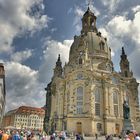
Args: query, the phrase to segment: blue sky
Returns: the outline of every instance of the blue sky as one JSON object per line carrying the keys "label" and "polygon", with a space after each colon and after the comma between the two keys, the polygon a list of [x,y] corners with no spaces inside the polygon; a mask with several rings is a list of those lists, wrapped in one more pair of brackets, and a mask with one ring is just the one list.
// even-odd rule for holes
{"label": "blue sky", "polygon": [[68,61],[69,49],[75,35],[79,35],[81,28],[81,20],[82,16],[87,9],[88,2],[90,1],[90,9],[94,12],[97,17],[97,27],[104,37],[107,37],[108,43],[112,50],[112,59],[116,71],[119,71],[119,65],[121,49],[123,45],[130,61],[130,66],[138,82],[140,82],[140,66],[139,64],[140,52],[140,0],[95,0],[88,0],[33,0],[0,0],[0,33],[1,31],[0,40],[0,62],[4,63],[6,74],[6,89],[7,93],[6,100],[6,110],[13,109],[21,105],[26,105],[40,107],[45,104],[45,88],[52,77],[53,69],[59,53],[60,53],[63,64]]}

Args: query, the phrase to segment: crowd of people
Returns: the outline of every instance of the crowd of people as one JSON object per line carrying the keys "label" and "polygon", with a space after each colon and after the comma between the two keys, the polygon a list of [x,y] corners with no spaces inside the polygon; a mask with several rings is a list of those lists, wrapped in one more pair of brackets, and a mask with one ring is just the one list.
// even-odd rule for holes
{"label": "crowd of people", "polygon": [[[68,136],[66,132],[64,131],[62,131],[57,133],[55,132],[48,135],[44,132],[39,132],[27,130],[0,130],[0,140],[57,140],[55,139],[60,140],[64,140],[69,137]],[[139,137],[138,133],[134,134],[132,133],[128,133],[130,134],[125,134],[125,136],[119,136],[118,139],[116,136],[115,139],[114,139],[113,135],[108,135],[103,138],[106,140],[114,140],[112,139],[116,140],[116,138],[119,140],[140,140],[140,135]],[[72,139],[70,136],[70,139],[80,140],[84,140],[86,138],[84,137],[83,136],[79,134],[75,134],[75,135]],[[95,135],[95,140],[100,140],[100,136],[99,138],[98,135]]]}
{"label": "crowd of people", "polygon": [[10,130],[0,130],[0,140],[48,140],[47,135],[44,133],[39,133],[38,131],[38,133],[33,131],[25,130],[12,130],[8,129]]}
{"label": "crowd of people", "polygon": [[28,130],[12,130],[8,129],[10,130],[0,130],[0,140],[56,140],[56,138],[60,140],[65,140],[67,136],[66,137],[66,132],[64,131],[62,131],[58,133],[54,132],[55,133],[51,133],[47,135],[48,134],[44,132],[40,132]]}

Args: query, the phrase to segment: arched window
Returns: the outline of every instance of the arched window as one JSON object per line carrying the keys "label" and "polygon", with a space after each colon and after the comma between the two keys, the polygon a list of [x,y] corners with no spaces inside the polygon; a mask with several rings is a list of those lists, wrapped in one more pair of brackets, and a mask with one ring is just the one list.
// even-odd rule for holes
{"label": "arched window", "polygon": [[126,92],[126,101],[128,104],[129,106],[129,94],[130,93]]}
{"label": "arched window", "polygon": [[82,73],[78,73],[77,75],[77,79],[80,80],[83,78],[83,74]]}
{"label": "arched window", "polygon": [[102,41],[99,43],[100,49],[100,50],[104,51],[105,49],[104,45],[106,44]]}
{"label": "arched window", "polygon": [[114,110],[114,115],[117,116],[118,116],[118,93],[114,91],[113,94],[113,98]]}
{"label": "arched window", "polygon": [[83,110],[83,86],[82,88],[81,86],[77,88],[77,114],[82,114]]}
{"label": "arched window", "polygon": [[112,68],[111,64],[107,63],[106,66],[106,70],[112,72]]}
{"label": "arched window", "polygon": [[82,63],[82,58],[80,56],[79,61],[80,66]]}
{"label": "arched window", "polygon": [[125,77],[128,77],[128,74],[126,70],[125,73]]}
{"label": "arched window", "polygon": [[100,97],[101,95],[100,94],[100,90],[97,88],[96,87],[95,94],[95,114],[96,116],[100,116],[100,99],[101,101]]}

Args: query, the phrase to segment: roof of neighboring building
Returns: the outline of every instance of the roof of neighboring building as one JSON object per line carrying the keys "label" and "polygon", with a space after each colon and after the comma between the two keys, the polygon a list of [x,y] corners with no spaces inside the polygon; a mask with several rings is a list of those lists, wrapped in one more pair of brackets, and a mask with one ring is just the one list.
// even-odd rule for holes
{"label": "roof of neighboring building", "polygon": [[43,115],[45,114],[45,110],[43,108],[39,108],[27,106],[20,106],[19,108],[12,110],[8,111],[6,114],[6,116],[14,114],[30,114]]}

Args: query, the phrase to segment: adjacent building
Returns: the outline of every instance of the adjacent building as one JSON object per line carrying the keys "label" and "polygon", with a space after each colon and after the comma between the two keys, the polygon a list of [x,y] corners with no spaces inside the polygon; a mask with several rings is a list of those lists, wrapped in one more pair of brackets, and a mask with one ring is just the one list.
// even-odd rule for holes
{"label": "adjacent building", "polygon": [[139,111],[138,109],[139,105],[138,94],[138,84],[136,80],[133,76],[133,73],[130,69],[128,60],[124,48],[122,48],[120,58],[120,72],[116,72],[114,69],[112,60],[111,59],[111,49],[107,43],[107,38],[103,37],[96,27],[96,17],[89,7],[82,17],[82,28],[80,36],[74,36],[74,40],[71,46],[69,54],[69,62],[62,67],[61,59],[59,54],[54,71],[54,73],[51,81],[46,88],[46,107],[47,109],[45,113],[44,126],[45,131],[66,130],[69,132],[79,133],[83,133],[89,135],[94,135],[95,133],[102,134],[120,134],[123,128],[123,122],[124,118],[123,111],[123,106],[124,102],[128,103],[130,110],[130,119],[134,130],[137,124],[136,123]]}
{"label": "adjacent building", "polygon": [[4,114],[5,104],[5,98],[6,94],[5,85],[5,73],[4,66],[1,62],[0,64],[0,127],[1,125],[2,119]]}
{"label": "adjacent building", "polygon": [[26,129],[26,128],[30,129],[39,130],[43,130],[43,124],[45,113],[44,109],[42,108],[38,108],[26,106],[22,106],[18,108],[10,111],[6,113],[3,119],[3,127],[6,127],[4,128],[11,126],[9,127],[13,127],[19,129],[24,129],[22,128]]}

